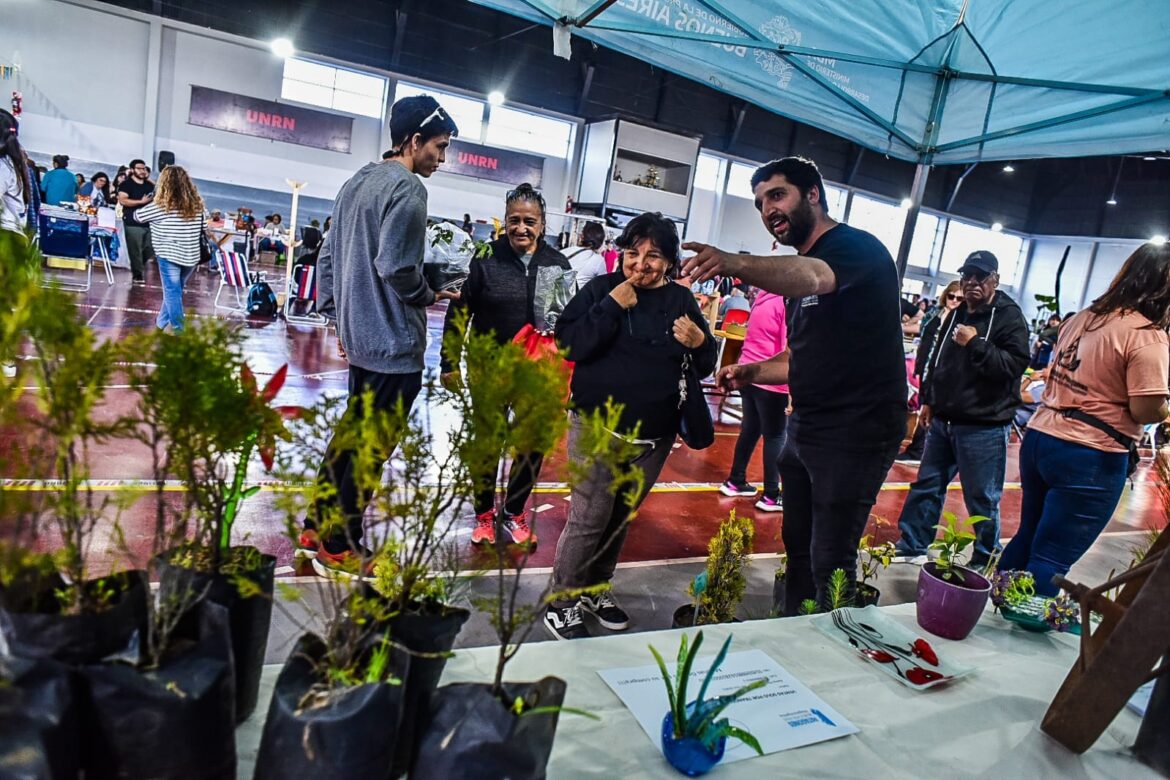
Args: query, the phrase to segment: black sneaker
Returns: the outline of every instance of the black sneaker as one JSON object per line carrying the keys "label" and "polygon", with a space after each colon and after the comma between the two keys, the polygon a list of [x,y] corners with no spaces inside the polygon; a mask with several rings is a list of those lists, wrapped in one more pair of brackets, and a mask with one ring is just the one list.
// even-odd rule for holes
{"label": "black sneaker", "polygon": [[145,286],[145,281],[144,277],[132,277],[132,286]]}
{"label": "black sneaker", "polygon": [[721,485],[719,489],[722,494],[729,497],[754,497],[758,491],[756,487],[746,482],[738,484],[729,479]]}
{"label": "black sneaker", "polygon": [[547,630],[558,640],[569,640],[589,637],[589,633],[584,624],[580,612],[579,605],[575,604],[571,607],[559,608],[550,605],[546,610],[543,623]]}
{"label": "black sneaker", "polygon": [[587,612],[592,613],[603,627],[610,630],[619,631],[627,629],[629,624],[629,615],[617,605],[609,590],[596,595],[583,595],[580,599],[580,606]]}

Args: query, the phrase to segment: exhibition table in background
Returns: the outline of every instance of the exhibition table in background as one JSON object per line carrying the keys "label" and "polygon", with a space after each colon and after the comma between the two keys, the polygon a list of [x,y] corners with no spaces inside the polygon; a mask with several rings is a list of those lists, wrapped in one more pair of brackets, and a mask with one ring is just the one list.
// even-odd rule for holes
{"label": "exhibition table in background", "polygon": [[[715,767],[711,778],[813,777],[822,778],[996,778],[1008,780],[1055,777],[1139,780],[1159,776],[1129,755],[1141,719],[1125,709],[1091,750],[1082,755],[1071,753],[1039,730],[1039,723],[1077,655],[1078,636],[1028,633],[988,611],[968,639],[956,642],[930,637],[938,654],[977,668],[972,675],[922,693],[909,689],[838,646],[812,627],[808,618],[773,619],[704,627],[703,654],[714,654],[729,632],[734,636],[730,652],[761,649],[861,730],[857,735]],[[529,682],[553,674],[569,683],[565,705],[595,713],[602,721],[562,714],[548,770],[548,778],[604,777],[614,779],[683,777],[670,768],[632,715],[597,674],[599,670],[644,666],[654,661],[647,647],[651,643],[670,660],[677,652],[680,629],[632,634],[616,634],[584,640],[526,644],[508,667],[506,679]],[[458,650],[447,666],[442,682],[491,681],[495,669],[496,647]],[[240,777],[251,777],[261,719],[279,666],[266,667],[262,703],[252,721],[240,731]],[[918,633],[913,603],[883,609],[890,618]]]}

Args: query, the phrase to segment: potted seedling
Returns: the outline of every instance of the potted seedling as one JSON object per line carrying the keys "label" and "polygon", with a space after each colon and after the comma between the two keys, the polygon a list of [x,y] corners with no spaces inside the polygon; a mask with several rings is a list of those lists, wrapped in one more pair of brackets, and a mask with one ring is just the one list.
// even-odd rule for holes
{"label": "potted seedling", "polygon": [[[23,363],[18,379],[0,379],[0,424],[5,425],[5,475],[57,479],[53,489],[31,494],[0,487],[0,510],[4,514],[12,565],[0,574],[0,629],[11,653],[30,658],[51,658],[67,664],[89,663],[126,649],[146,624],[147,588],[143,572],[117,571],[93,579],[89,559],[95,533],[117,527],[117,518],[131,499],[122,491],[97,491],[89,479],[93,446],[126,436],[128,421],[101,411],[115,368],[118,350],[109,342],[101,343],[78,317],[72,297],[56,287],[41,287],[42,256],[34,247],[12,231],[0,231],[0,285],[7,303],[0,307],[0,362],[11,363],[19,351],[30,349],[32,358]],[[23,554],[43,536],[50,536],[56,549],[50,564]],[[26,385],[34,385],[35,393],[22,395]]]}
{"label": "potted seedling", "polygon": [[855,605],[862,607],[873,605],[877,605],[880,597],[880,591],[871,583],[876,580],[877,574],[890,565],[896,553],[895,544],[889,541],[879,544],[874,544],[872,535],[864,535],[860,541],[859,546],[859,576],[856,586]]}
{"label": "potted seedling", "polygon": [[689,648],[687,636],[682,634],[673,683],[662,655],[651,645],[650,649],[660,669],[666,690],[669,707],[662,724],[662,747],[665,758],[678,771],[689,776],[699,776],[709,771],[722,759],[728,737],[736,738],[762,755],[762,750],[757,739],[747,731],[732,725],[728,719],[720,717],[726,708],[745,695],[766,685],[767,678],[751,682],[728,695],[707,699],[706,694],[711,682],[727,655],[732,637],[726,639],[705,677],[695,700],[687,702],[687,690],[692,668],[704,635],[700,630]]}
{"label": "potted seedling", "polygon": [[[477,608],[488,613],[499,642],[495,672],[491,682],[452,683],[436,691],[411,777],[418,780],[459,777],[473,764],[481,777],[544,778],[566,690],[564,681],[550,676],[534,682],[510,682],[505,679],[507,666],[533,630],[548,598],[555,596],[546,590],[533,602],[525,598],[520,584],[534,548],[531,544],[507,546],[501,533],[488,551],[492,561],[492,593],[472,598]],[[457,448],[469,474],[493,473],[502,453],[513,460],[530,454],[553,451],[566,431],[567,371],[557,355],[537,360],[527,355],[520,344],[498,344],[493,336],[469,332],[461,319],[446,347],[450,353],[463,355],[463,381],[451,384],[443,398],[455,408],[466,434]],[[539,534],[535,518],[531,520],[534,533]],[[605,438],[617,443],[619,439],[607,434]]]}
{"label": "potted seedling", "polygon": [[777,566],[774,573],[772,597],[772,610],[771,615],[776,617],[785,615],[785,591],[787,572],[787,553],[779,553],[777,557]]}
{"label": "potted seedling", "polygon": [[694,600],[693,604],[684,605],[675,611],[672,628],[731,622],[736,619],[736,612],[746,589],[745,569],[752,551],[754,526],[749,516],[738,517],[733,510],[709,542],[708,549],[709,553],[705,569],[688,587],[688,591]]}
{"label": "potted seedling", "polygon": [[[154,568],[160,576],[160,600],[189,605],[203,597],[228,608],[236,670],[236,722],[243,722],[255,708],[271,617],[275,558],[250,545],[235,545],[231,532],[244,501],[261,488],[248,484],[248,469],[257,453],[267,469],[272,467],[276,440],[287,437],[283,419],[300,414],[300,407],[271,405],[285,380],[287,366],[280,367],[262,389],[242,356],[242,332],[230,323],[206,318],[175,334],[154,333],[127,344],[147,356],[154,367],[131,369],[139,400],[138,438],[151,448],[157,488]],[[171,512],[160,491],[167,476],[177,477],[184,485],[181,505]]]}
{"label": "potted seedling", "polygon": [[939,553],[937,560],[924,564],[920,572],[917,595],[917,621],[922,628],[944,638],[960,640],[966,637],[977,623],[988,601],[991,585],[985,577],[971,569],[960,565],[965,551],[977,538],[971,527],[988,519],[976,515],[964,521],[951,512],[943,512],[943,522],[936,526],[942,535],[929,547]]}

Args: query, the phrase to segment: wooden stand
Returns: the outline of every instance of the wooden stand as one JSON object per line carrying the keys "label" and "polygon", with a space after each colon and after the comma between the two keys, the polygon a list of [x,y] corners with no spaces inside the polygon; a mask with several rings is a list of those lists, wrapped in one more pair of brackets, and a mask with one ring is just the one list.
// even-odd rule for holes
{"label": "wooden stand", "polygon": [[[1170,545],[1170,533],[1164,530],[1140,564],[1097,587],[1089,588],[1057,577],[1057,584],[1079,600],[1082,618],[1081,654],[1060,688],[1041,725],[1043,731],[1074,752],[1083,753],[1091,747],[1141,685],[1167,671],[1166,664],[1151,672],[1160,659],[1170,651],[1170,556],[1166,552]],[[1093,611],[1104,617],[1094,632],[1087,617]],[[1122,590],[1114,601],[1104,594],[1120,586]]]}

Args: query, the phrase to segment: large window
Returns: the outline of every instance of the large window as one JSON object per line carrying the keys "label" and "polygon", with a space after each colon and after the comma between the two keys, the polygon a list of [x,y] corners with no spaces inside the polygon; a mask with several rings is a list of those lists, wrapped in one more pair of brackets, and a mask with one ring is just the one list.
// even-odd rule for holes
{"label": "large window", "polygon": [[720,158],[705,154],[700,154],[697,162],[693,185],[695,189],[718,191],[722,183],[722,174],[724,161]]}
{"label": "large window", "polygon": [[866,231],[877,237],[894,258],[897,254],[904,226],[906,213],[899,205],[879,200],[855,193],[847,224]]}
{"label": "large window", "polygon": [[754,195],[750,180],[757,167],[738,162],[732,162],[728,179],[727,190],[728,195],[754,200]]}
{"label": "large window", "polygon": [[941,248],[943,221],[940,217],[921,211],[918,216],[912,240],[910,252],[907,263],[910,267],[929,269],[937,251]]}
{"label": "large window", "polygon": [[940,265],[940,271],[946,273],[956,273],[970,253],[981,250],[991,251],[998,258],[1000,268],[999,273],[1002,285],[1011,287],[1015,283],[1018,266],[1026,244],[1021,237],[994,231],[990,229],[950,219]]}
{"label": "large window", "polygon": [[486,143],[492,146],[513,148],[551,157],[566,158],[570,155],[573,130],[572,123],[519,110],[498,106],[491,109],[487,130]]}
{"label": "large window", "polygon": [[847,190],[825,183],[824,188],[825,189],[824,196],[828,211],[829,216],[835,219],[840,220],[843,216],[848,193]]}
{"label": "large window", "polygon": [[386,101],[387,81],[380,77],[301,59],[290,58],[285,60],[281,95],[283,99],[382,120]]}
{"label": "large window", "polygon": [[484,102],[432,88],[402,82],[398,82],[395,93],[395,101],[407,97],[427,94],[435,98],[457,125],[460,137],[472,142],[481,142],[483,131]]}

